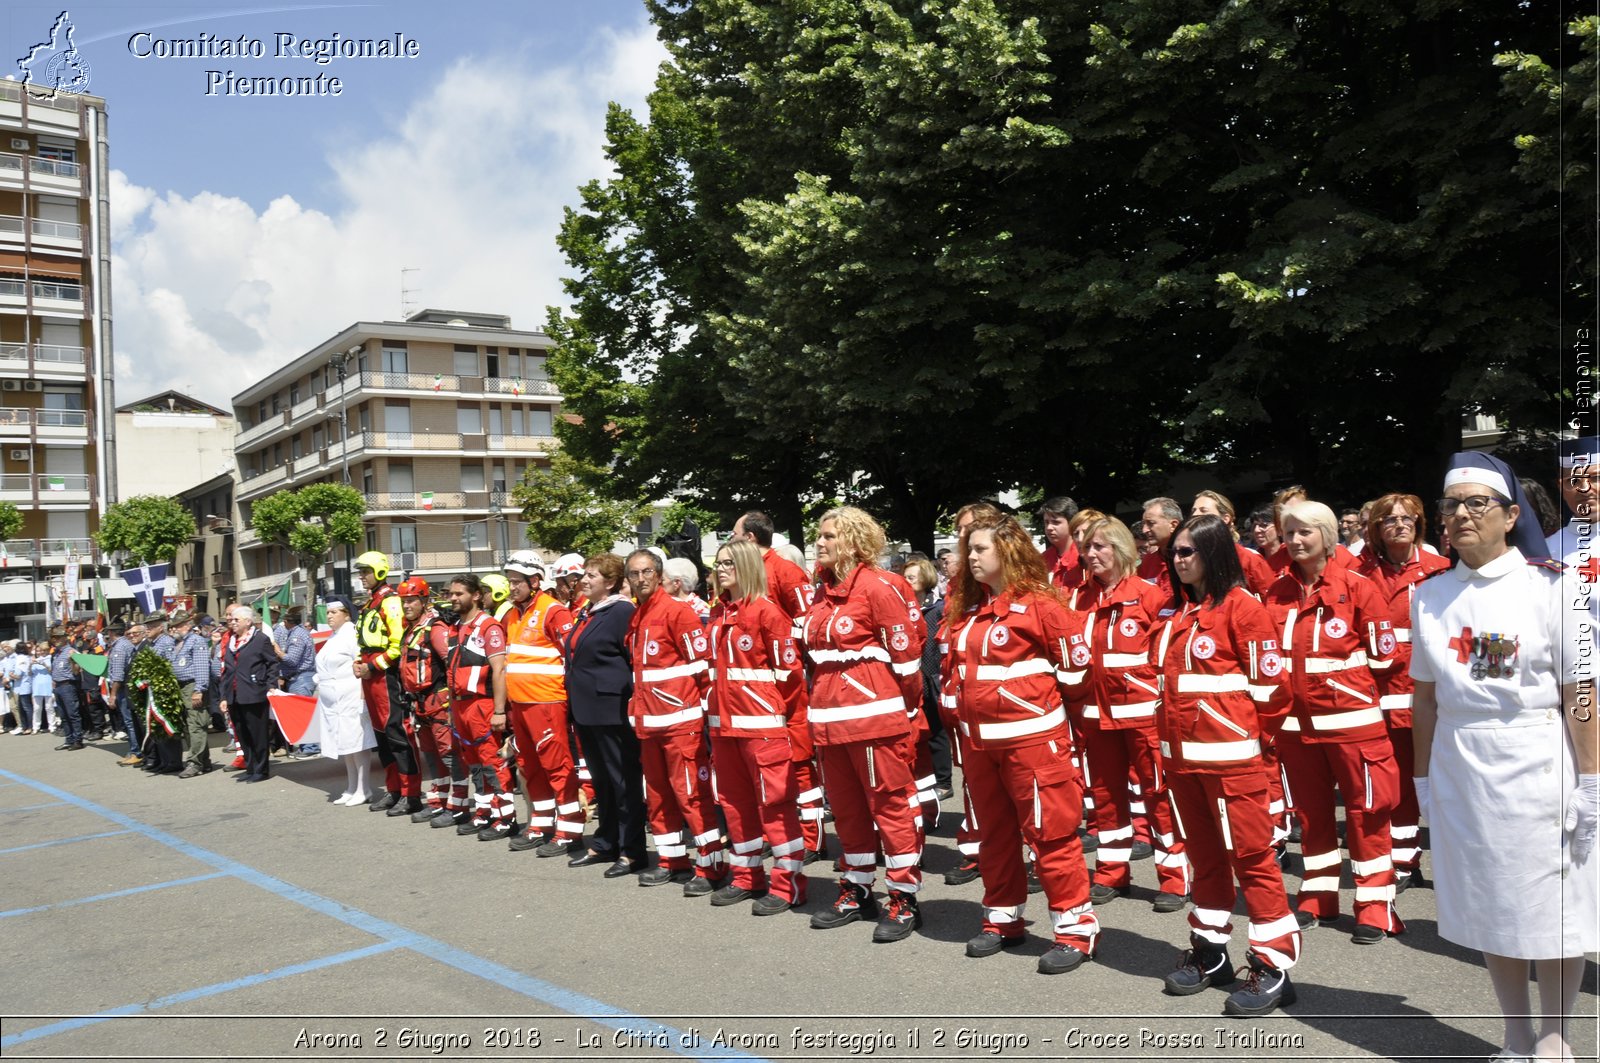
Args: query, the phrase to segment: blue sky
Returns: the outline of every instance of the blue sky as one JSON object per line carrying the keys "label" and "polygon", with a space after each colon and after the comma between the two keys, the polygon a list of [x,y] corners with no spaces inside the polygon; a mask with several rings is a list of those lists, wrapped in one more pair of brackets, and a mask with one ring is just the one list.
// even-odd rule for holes
{"label": "blue sky", "polygon": [[[601,130],[607,100],[640,109],[663,53],[637,0],[494,0],[456,8],[407,1],[371,4],[88,3],[68,5],[78,50],[89,66],[90,92],[107,100],[112,168],[113,284],[119,401],[175,386],[216,404],[354,320],[399,317],[401,266],[421,267],[407,282],[419,304],[511,314],[516,327],[539,328],[564,270],[552,238],[581,181],[605,174]],[[421,53],[412,59],[335,59],[327,64],[273,55],[278,32],[301,38],[408,38]],[[240,77],[339,77],[342,95],[291,98],[207,95],[208,70],[232,71]],[[64,7],[12,1],[0,13],[6,71],[48,31]],[[262,41],[266,58],[136,56],[153,40],[194,40],[202,36]]]}

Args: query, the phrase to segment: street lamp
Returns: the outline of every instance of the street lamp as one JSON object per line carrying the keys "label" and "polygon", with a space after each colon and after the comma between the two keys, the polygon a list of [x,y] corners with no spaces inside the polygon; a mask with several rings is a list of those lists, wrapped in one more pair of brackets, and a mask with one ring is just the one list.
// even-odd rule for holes
{"label": "street lamp", "polygon": [[[330,364],[337,369],[339,382],[339,422],[342,482],[346,487],[351,485],[348,457],[348,445],[347,394],[346,383],[349,360],[362,352],[363,346],[358,344],[330,357]],[[340,592],[348,596],[353,593],[352,547],[348,542],[345,546],[345,564]]]}

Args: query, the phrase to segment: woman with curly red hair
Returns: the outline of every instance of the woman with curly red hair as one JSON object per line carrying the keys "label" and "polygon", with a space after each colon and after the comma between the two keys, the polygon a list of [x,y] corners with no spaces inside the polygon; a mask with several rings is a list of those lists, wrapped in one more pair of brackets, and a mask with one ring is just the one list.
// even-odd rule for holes
{"label": "woman with curly red hair", "polygon": [[1082,682],[1089,657],[1080,620],[1064,606],[1028,533],[1012,518],[973,524],[962,542],[963,564],[951,588],[948,608],[954,698],[966,749],[965,776],[979,830],[979,866],[984,885],[984,920],[981,932],[967,943],[968,956],[989,956],[1026,939],[1022,913],[1029,889],[1022,845],[1030,846],[1052,915],[1053,947],[1039,959],[1038,970],[1046,974],[1069,973],[1094,955],[1099,927],[1089,895],[1089,879],[1078,831],[1082,817],[1082,793],[1071,761],[1072,743],[1063,689]]}

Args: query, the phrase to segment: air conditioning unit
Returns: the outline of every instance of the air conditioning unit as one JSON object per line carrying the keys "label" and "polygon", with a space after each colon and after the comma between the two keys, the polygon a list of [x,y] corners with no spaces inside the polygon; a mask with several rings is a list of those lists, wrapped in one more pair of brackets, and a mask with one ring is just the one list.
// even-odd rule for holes
{"label": "air conditioning unit", "polygon": [[21,390],[22,381],[11,379],[0,380],[0,390],[9,391],[16,391]]}
{"label": "air conditioning unit", "polygon": [[10,145],[13,150],[27,150],[31,147],[29,140],[25,138],[19,138],[13,137],[10,141]]}
{"label": "air conditioning unit", "polygon": [[20,462],[25,462],[29,460],[30,454],[29,450],[24,448],[14,448],[9,450],[9,457],[11,461]]}
{"label": "air conditioning unit", "polygon": [[396,555],[396,568],[409,573],[418,567],[418,556],[416,552],[401,552]]}
{"label": "air conditioning unit", "polygon": [[22,381],[22,390],[30,392],[42,392],[43,388],[43,382],[31,379]]}

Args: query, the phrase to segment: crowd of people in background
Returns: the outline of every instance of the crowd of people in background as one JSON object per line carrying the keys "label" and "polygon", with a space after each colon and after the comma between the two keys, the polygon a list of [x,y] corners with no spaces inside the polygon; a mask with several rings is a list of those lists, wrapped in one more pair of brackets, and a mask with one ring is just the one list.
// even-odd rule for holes
{"label": "crowd of people in background", "polygon": [[[807,866],[833,864],[838,891],[812,905],[809,925],[822,931],[870,920],[875,942],[899,941],[918,930],[925,844],[945,800],[963,804],[950,885],[982,880],[983,918],[965,953],[980,959],[1027,940],[1027,897],[1043,893],[1051,944],[1037,970],[1066,974],[1100,951],[1101,909],[1133,894],[1135,862],[1152,858],[1156,912],[1187,912],[1188,942],[1164,989],[1179,996],[1227,986],[1226,1015],[1259,1016],[1296,1001],[1290,974],[1309,931],[1342,922],[1361,946],[1405,932],[1396,898],[1421,883],[1422,824],[1433,822],[1440,934],[1482,950],[1507,1018],[1505,1058],[1560,1058],[1586,951],[1595,949],[1596,745],[1587,662],[1593,651],[1589,532],[1600,461],[1600,439],[1567,444],[1557,490],[1568,522],[1541,488],[1480,453],[1457,454],[1438,503],[1395,491],[1338,512],[1290,487],[1237,522],[1233,503],[1218,492],[1148,499],[1130,522],[1057,496],[1037,512],[1044,545],[999,505],[976,501],[956,514],[953,547],[892,556],[882,527],[860,508],[836,507],[819,518],[810,562],[759,511],[743,514],[705,572],[700,561],[649,549],[544,560],[531,550],[511,553],[502,571],[433,587],[415,575],[392,583],[389,558],[372,550],[355,559],[363,601],[329,601],[327,642],[317,652],[298,609],[267,631],[244,605],[214,618],[156,614],[97,633],[81,625],[51,632],[48,646],[3,645],[0,684],[13,735],[59,731],[64,751],[106,738],[129,743],[124,765],[191,779],[211,770],[207,730],[230,728],[243,781],[269,778],[273,751],[293,749],[267,710],[274,690],[317,698],[321,728],[296,750],[343,762],[347,786],[333,801],[635,880],[770,917],[810,903]],[[129,660],[146,645],[171,664],[188,712],[185,734],[153,734],[129,687]],[[1246,963],[1236,971],[1228,952],[1237,891],[1247,914]],[[1526,989],[1528,963],[1538,964],[1544,1020],[1534,1029]],[[108,656],[103,687],[72,661],[75,653]],[[1347,924],[1343,902],[1344,848],[1354,888]]]}

